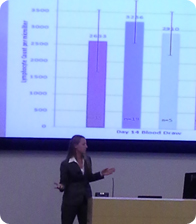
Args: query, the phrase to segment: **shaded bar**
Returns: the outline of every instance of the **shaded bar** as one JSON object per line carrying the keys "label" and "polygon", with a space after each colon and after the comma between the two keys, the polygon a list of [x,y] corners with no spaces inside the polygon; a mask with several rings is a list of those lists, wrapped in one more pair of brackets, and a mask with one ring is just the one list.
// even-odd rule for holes
{"label": "shaded bar", "polygon": [[[165,129],[169,130],[178,128],[177,127],[177,111],[178,91],[178,84],[179,66],[180,44],[180,35],[178,34],[173,34],[172,40],[172,44],[171,42],[171,38],[169,34],[163,34],[162,45],[162,49],[161,72],[161,77],[160,100],[160,107],[159,124],[159,128],[161,129]],[[172,45],[171,55],[170,56],[170,51]]]}
{"label": "shaded bar", "polygon": [[105,109],[106,87],[106,75],[107,53],[107,42],[99,41],[90,41],[89,43],[88,74],[87,95],[87,108],[86,125],[87,127],[100,128],[104,128],[105,126]]}
{"label": "shaded bar", "polygon": [[3,3],[0,9],[0,137],[5,137],[6,135],[6,100],[7,80],[7,55],[8,27],[8,1],[7,1]]}
{"label": "shaded bar", "polygon": [[141,125],[141,111],[142,89],[142,84],[143,62],[143,58],[144,36],[144,23],[140,22],[135,23],[133,22],[126,22],[125,44],[125,48],[124,71],[123,102],[122,125],[123,128],[139,129]]}

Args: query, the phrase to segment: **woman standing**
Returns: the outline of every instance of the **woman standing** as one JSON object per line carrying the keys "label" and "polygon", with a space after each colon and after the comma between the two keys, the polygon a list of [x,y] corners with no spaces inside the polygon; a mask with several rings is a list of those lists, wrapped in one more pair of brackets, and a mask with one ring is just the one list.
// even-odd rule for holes
{"label": "woman standing", "polygon": [[61,209],[61,216],[62,224],[72,224],[76,216],[78,217],[79,224],[87,224],[87,220],[88,200],[92,197],[92,193],[91,188],[89,182],[96,181],[104,178],[104,176],[112,174],[116,170],[113,168],[109,169],[107,168],[99,172],[93,174],[92,171],[91,159],[86,154],[87,145],[86,140],[83,136],[79,135],[74,135],[70,141],[68,151],[67,158],[61,163],[60,170],[60,183],[55,183],[57,189],[64,193],[63,198]]}

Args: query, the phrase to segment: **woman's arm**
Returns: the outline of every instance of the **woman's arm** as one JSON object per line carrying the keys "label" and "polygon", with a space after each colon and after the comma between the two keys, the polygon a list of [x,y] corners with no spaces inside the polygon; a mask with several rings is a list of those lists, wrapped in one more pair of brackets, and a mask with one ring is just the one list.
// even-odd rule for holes
{"label": "woman's arm", "polygon": [[87,157],[86,160],[87,165],[88,169],[88,181],[91,182],[92,182],[103,179],[104,177],[104,176],[112,174],[112,173],[116,171],[115,170],[114,168],[109,168],[111,169],[107,168],[105,169],[100,172],[94,173],[92,173],[92,162],[90,157]]}
{"label": "woman's arm", "polygon": [[104,177],[105,176],[101,175],[101,172],[92,173],[92,161],[90,157],[88,155],[85,160],[86,162],[87,169],[88,181],[91,182],[92,182],[103,179]]}
{"label": "woman's arm", "polygon": [[62,192],[65,190],[67,182],[68,182],[68,173],[67,162],[63,161],[60,166],[60,178],[59,187],[58,189]]}

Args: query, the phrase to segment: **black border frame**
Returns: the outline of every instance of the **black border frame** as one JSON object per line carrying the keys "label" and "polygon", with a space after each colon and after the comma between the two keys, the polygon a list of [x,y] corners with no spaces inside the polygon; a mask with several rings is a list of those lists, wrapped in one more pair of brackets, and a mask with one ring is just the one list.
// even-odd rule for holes
{"label": "black border frame", "polygon": [[[160,141],[154,140],[120,140],[98,139],[87,139],[88,151],[91,152],[119,152],[152,153],[175,153],[196,154],[196,142],[192,141],[164,141],[158,140]],[[52,138],[0,138],[0,150],[8,151],[12,150],[35,151],[67,151],[68,146],[69,142],[69,139],[65,139],[59,138],[58,139]]]}

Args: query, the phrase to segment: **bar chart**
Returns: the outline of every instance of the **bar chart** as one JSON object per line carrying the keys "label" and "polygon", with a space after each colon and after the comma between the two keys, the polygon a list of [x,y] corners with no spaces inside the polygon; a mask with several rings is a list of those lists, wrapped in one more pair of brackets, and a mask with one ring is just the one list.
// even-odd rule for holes
{"label": "bar chart", "polygon": [[[46,3],[35,0],[35,2],[24,5],[17,11],[16,2],[10,1],[10,15],[17,14],[19,17],[10,16],[9,21],[9,45],[7,105],[7,136],[14,136],[13,123],[16,127],[20,126],[20,135],[40,137],[70,137],[76,133],[82,134],[88,138],[170,140],[194,140],[196,136],[196,34],[195,24],[196,20],[196,11],[191,3],[183,0],[167,0],[162,3],[155,0],[125,1],[116,0],[115,2],[100,0],[81,0],[68,1],[59,0]],[[21,24],[27,24],[28,30],[28,54],[27,67],[29,78],[25,83],[16,85],[17,81],[16,71],[21,72],[21,47],[16,46],[16,40],[10,38],[16,36],[18,43],[26,44],[20,35]],[[22,129],[28,122],[30,135]],[[17,122],[11,111],[17,111]],[[27,113],[31,118],[31,122],[25,118]],[[13,95],[12,89],[15,89],[17,94]],[[26,57],[24,49],[22,57]],[[24,98],[28,103],[22,103]],[[14,60],[15,66],[10,65]],[[23,96],[28,93],[28,98]],[[16,106],[13,102],[19,102]]]}
{"label": "bar chart", "polygon": [[[83,48],[88,54],[82,53],[83,59],[79,61],[83,70],[82,81],[85,87],[83,93],[76,93],[81,99],[81,94],[83,94],[83,101],[84,105],[80,105],[78,114],[82,111],[82,117],[77,114],[76,110],[72,111],[78,119],[78,127],[99,128],[143,129],[144,128],[160,130],[177,130],[181,129],[178,116],[180,116],[179,110],[181,109],[178,103],[179,99],[179,84],[180,68],[184,66],[180,61],[180,55],[184,54],[182,46],[186,44],[185,41],[181,44],[181,35],[185,35],[180,26],[183,15],[170,11],[158,14],[140,12],[140,3],[135,1],[133,5],[131,13],[118,13],[106,12],[103,10],[79,12],[73,11],[72,14],[79,14],[82,18],[83,13],[92,17],[95,24],[91,21],[88,28],[82,25],[66,28],[70,31],[75,32],[86,33],[86,37],[90,35],[90,31],[93,29],[93,36],[95,37],[93,41],[77,41],[79,52]],[[121,19],[121,26],[114,27],[115,24],[111,24],[112,28],[104,25],[106,18],[111,22],[111,15],[117,18]],[[186,115],[192,120],[192,125],[187,125],[190,129],[194,129],[195,115],[191,114]],[[148,73],[147,66],[151,70],[157,70],[157,74],[153,71],[151,76],[158,76],[156,77],[144,77]],[[148,21],[162,17],[166,21],[159,21],[154,24]],[[59,123],[57,117],[57,126],[63,124],[62,120],[62,116],[59,116]],[[71,126],[70,122],[71,118],[64,122],[64,126]],[[114,33],[118,33],[119,41],[115,40]],[[116,77],[112,77],[112,72],[118,73]],[[105,35],[107,40],[98,39]],[[156,24],[158,27],[149,27]],[[182,114],[183,117],[187,118],[185,114]],[[117,67],[117,72],[113,71]],[[69,116],[66,110],[66,116]],[[68,10],[67,14],[71,14]]]}

